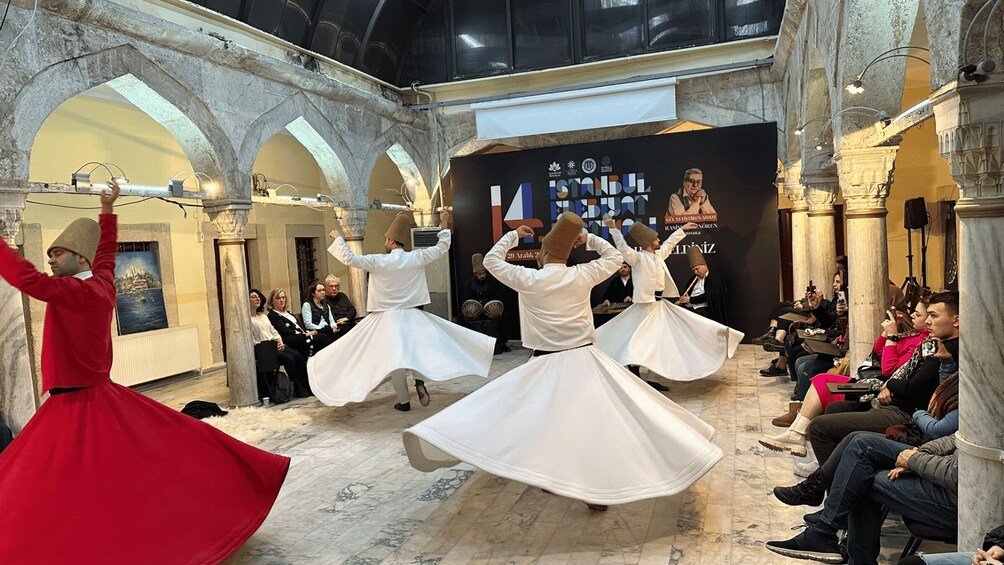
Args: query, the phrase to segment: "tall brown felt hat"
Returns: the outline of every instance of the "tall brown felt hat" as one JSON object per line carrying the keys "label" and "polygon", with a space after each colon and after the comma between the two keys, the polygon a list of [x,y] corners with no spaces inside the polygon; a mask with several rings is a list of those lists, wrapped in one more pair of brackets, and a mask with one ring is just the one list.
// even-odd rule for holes
{"label": "tall brown felt hat", "polygon": [[47,256],[56,248],[66,249],[85,258],[92,265],[98,244],[100,233],[100,228],[97,222],[89,218],[79,218],[71,223],[53,242],[47,250]]}
{"label": "tall brown felt hat", "polygon": [[482,272],[486,271],[483,262],[484,257],[482,253],[477,253],[472,256],[472,271],[475,273]]}
{"label": "tall brown felt hat", "polygon": [[635,241],[638,245],[644,249],[648,248],[654,240],[658,238],[657,232],[645,225],[637,222],[632,224],[629,230],[629,234]]}
{"label": "tall brown felt hat", "polygon": [[707,265],[706,260],[698,245],[690,245],[687,249],[688,260],[691,268],[700,265]]}
{"label": "tall brown felt hat", "polygon": [[584,226],[584,222],[581,217],[571,212],[565,212],[559,216],[558,220],[549,232],[542,239],[542,249],[547,252],[549,256],[566,261],[570,254],[576,239]]}
{"label": "tall brown felt hat", "polygon": [[411,228],[416,227],[416,224],[412,215],[410,212],[401,212],[396,216],[388,229],[385,233],[385,237],[404,244],[405,249],[410,249],[411,235]]}

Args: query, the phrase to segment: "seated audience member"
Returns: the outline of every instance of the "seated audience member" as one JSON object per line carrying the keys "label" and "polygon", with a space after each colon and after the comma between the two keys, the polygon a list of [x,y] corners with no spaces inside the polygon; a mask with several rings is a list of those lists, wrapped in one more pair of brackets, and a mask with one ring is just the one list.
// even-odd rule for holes
{"label": "seated audience member", "polygon": [[331,314],[339,329],[340,334],[343,334],[354,327],[357,314],[356,309],[347,295],[341,292],[341,286],[339,278],[329,273],[324,282],[325,288],[325,300],[328,304],[331,310]]}
{"label": "seated audience member", "polygon": [[[958,372],[945,381],[932,398],[929,411],[922,411],[929,416],[932,425],[918,432],[916,437],[907,435],[897,426],[886,430],[885,437],[907,446],[915,446],[958,432]],[[855,437],[862,434],[875,434],[875,432],[856,431],[850,434],[841,441],[824,464],[807,476],[805,480],[791,487],[776,487],[772,490],[776,498],[787,505],[817,505],[821,503],[834,478],[837,467],[846,448]]]}
{"label": "seated audience member", "polygon": [[689,263],[694,276],[689,279],[685,288],[690,288],[675,303],[723,325],[728,325],[727,298],[727,288],[718,271],[713,272],[709,270],[706,259],[698,246],[693,245],[687,248],[687,254]]}
{"label": "seated audience member", "polygon": [[913,555],[900,560],[897,565],[999,565],[1004,559],[1004,526],[1000,526],[986,534],[982,548],[975,551],[968,551],[948,553]]}
{"label": "seated audience member", "polygon": [[268,318],[271,323],[286,345],[296,350],[305,358],[309,358],[329,344],[331,340],[325,335],[320,333],[316,330],[307,330],[301,327],[295,316],[289,312],[287,306],[288,300],[284,289],[278,288],[271,291],[268,300]]}
{"label": "seated audience member", "polygon": [[312,281],[308,287],[306,299],[301,308],[301,315],[305,329],[312,330],[324,335],[333,341],[339,337],[339,327],[329,304],[326,300],[326,289],[324,284],[319,281]]}
{"label": "seated audience member", "polygon": [[[769,317],[769,327],[763,335],[752,338],[751,344],[763,346],[766,342],[783,342],[776,339],[777,333],[782,332],[781,337],[786,336],[793,322],[780,317],[790,313],[805,314],[808,310],[808,299],[804,298],[794,302],[788,302],[784,301],[776,303],[772,308]],[[760,375],[766,377],[787,375],[787,359],[782,351],[779,357],[771,361],[768,367],[759,371]]]}
{"label": "seated audience member", "polygon": [[626,262],[622,262],[621,267],[610,281],[603,296],[602,304],[607,307],[611,304],[628,303],[632,302],[633,288],[633,284],[631,266]]}
{"label": "seated audience member", "polygon": [[258,289],[250,289],[249,298],[251,310],[252,336],[255,344],[271,340],[276,342],[278,353],[277,357],[279,365],[282,366],[294,385],[294,392],[297,397],[306,397],[312,394],[308,383],[305,357],[291,347],[287,347],[285,343],[265,314],[265,297]]}
{"label": "seated audience member", "polygon": [[[955,433],[958,429],[959,417],[959,404],[958,373],[955,372],[942,381],[932,395],[926,409],[914,411],[912,421],[904,425],[893,425],[883,431],[886,437],[907,445],[916,445]],[[832,480],[835,470],[844,451],[854,435],[865,433],[877,433],[873,431],[855,431],[844,436],[828,457],[818,469],[807,476],[805,480],[791,487],[776,487],[773,492],[778,499],[788,505],[817,504],[821,501]],[[942,341],[933,357],[944,360],[950,360],[951,354]]]}
{"label": "seated audience member", "polygon": [[928,316],[926,323],[932,340],[940,340],[948,354],[940,358],[933,355],[940,346],[933,342],[930,350],[922,344],[918,349],[922,354],[915,355],[895,374],[885,382],[876,396],[870,403],[853,402],[834,402],[829,405],[826,413],[813,419],[808,427],[808,436],[817,459],[821,462],[826,460],[840,441],[850,432],[861,430],[865,431],[884,432],[888,427],[909,424],[915,411],[926,408],[935,390],[942,381],[957,370],[956,360],[958,353],[959,321],[957,292],[943,292],[931,296],[927,310]]}
{"label": "seated audience member", "polygon": [[[778,360],[772,364],[773,369],[762,370],[760,375],[769,376],[780,374],[779,368],[785,367],[792,380],[797,380],[794,363],[798,358],[810,354],[801,347],[802,340],[798,338],[795,329],[826,329],[829,338],[835,338],[843,329],[840,324],[840,317],[846,318],[846,303],[839,300],[840,292],[845,292],[846,286],[843,280],[842,273],[838,271],[834,276],[832,287],[834,295],[833,300],[826,299],[821,292],[811,285],[806,289],[805,305],[798,313],[809,316],[807,320],[801,323],[788,323],[784,329],[779,326],[770,339],[757,338],[753,341],[759,341],[765,351],[780,353]],[[796,391],[794,400],[800,400],[804,393]]]}
{"label": "seated audience member", "polygon": [[[832,403],[844,400],[844,395],[830,392],[827,384],[832,383],[846,383],[853,379],[843,375],[827,373],[820,373],[810,379],[811,386],[808,390],[803,403],[799,404],[794,419],[785,431],[775,436],[766,436],[758,440],[764,446],[776,451],[790,451],[797,456],[805,456],[807,428],[812,419],[824,413],[826,408]],[[926,324],[927,315],[926,304],[922,302],[918,304],[911,318],[910,330],[902,322],[902,314],[899,322],[886,318],[882,324],[883,331],[876,340],[873,350],[873,356],[880,360],[882,380],[889,378],[910,359],[923,339],[928,335]],[[801,469],[812,467],[814,463],[802,464]],[[814,468],[802,475],[797,468],[795,473],[806,477]],[[785,417],[779,417],[774,421],[780,421]],[[905,331],[898,331],[902,327]]]}
{"label": "seated audience member", "polygon": [[926,443],[918,448],[910,448],[880,435],[867,433],[855,435],[840,458],[829,493],[824,502],[822,511],[811,516],[812,525],[790,540],[767,542],[766,547],[773,552],[789,557],[833,563],[845,563],[837,537],[837,530],[846,530],[847,552],[850,564],[875,564],[879,555],[881,526],[884,519],[883,507],[904,517],[941,531],[952,532],[957,529],[958,461],[954,434]]}
{"label": "seated audience member", "polygon": [[[495,354],[511,351],[507,343],[505,309],[502,299],[502,290],[496,280],[489,275],[483,264],[484,257],[482,253],[472,254],[472,276],[460,289],[461,313],[464,325],[474,330],[496,338]],[[474,323],[487,320],[488,322]]]}
{"label": "seated audience member", "polygon": [[10,428],[0,419],[0,454],[13,440],[13,434]]}

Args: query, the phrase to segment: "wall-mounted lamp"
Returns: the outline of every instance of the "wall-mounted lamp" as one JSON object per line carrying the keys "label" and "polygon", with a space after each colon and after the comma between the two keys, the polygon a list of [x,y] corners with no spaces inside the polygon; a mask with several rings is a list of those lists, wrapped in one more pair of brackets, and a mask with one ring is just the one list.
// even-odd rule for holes
{"label": "wall-mounted lamp", "polygon": [[375,198],[370,205],[370,209],[389,210],[397,210],[404,211],[413,210],[409,205],[391,204],[383,203],[379,198]]}
{"label": "wall-mounted lamp", "polygon": [[985,82],[989,74],[995,70],[996,64],[989,54],[988,42],[990,27],[993,20],[993,12],[1002,4],[1002,0],[987,0],[984,4],[978,9],[971,20],[964,37],[961,53],[964,58],[968,56],[969,39],[973,29],[984,10],[990,8],[986,15],[986,19],[983,30],[982,53],[980,60],[975,63],[969,63],[967,59],[959,69],[961,79],[967,81]]}
{"label": "wall-mounted lamp", "polygon": [[810,124],[814,122],[820,121],[824,121],[828,119],[827,117],[823,116],[824,117],[819,117],[811,119],[802,124],[798,126],[794,132],[794,134],[798,136],[802,135],[806,127]]}
{"label": "wall-mounted lamp", "polygon": [[[84,164],[71,174],[71,185],[75,188],[77,192],[90,192],[92,187],[91,178],[92,173],[99,168],[105,169],[108,173],[110,179],[121,185],[128,184],[129,180],[123,170],[115,164],[92,161]],[[118,172],[117,176],[110,167],[114,167]],[[90,169],[85,172],[82,170],[92,165]]]}
{"label": "wall-mounted lamp", "polygon": [[827,120],[821,129],[819,136],[815,138],[816,143],[815,150],[821,150],[825,147],[821,140],[823,137],[827,128],[831,126],[833,119],[845,113],[853,113],[873,116],[877,124],[889,125],[890,118],[887,112],[875,108],[860,106],[852,106],[842,110]]}
{"label": "wall-mounted lamp", "polygon": [[882,61],[894,58],[911,58],[922,62],[929,65],[929,61],[919,56],[907,53],[895,53],[896,51],[912,49],[929,52],[927,48],[915,46],[901,46],[886,51],[877,56],[870,62],[866,66],[853,82],[847,85],[844,89],[851,94],[859,94],[864,92],[863,82],[863,78],[865,74],[872,65]]}
{"label": "wall-mounted lamp", "polygon": [[[168,188],[169,194],[173,197],[195,197],[205,195],[212,197],[215,196],[218,190],[218,185],[210,176],[204,173],[192,171],[183,171],[176,174],[168,183]],[[194,177],[196,180],[197,191],[195,193],[185,192],[184,187],[185,181]]]}
{"label": "wall-mounted lamp", "polygon": [[[302,200],[296,187],[288,183],[283,183],[267,189],[268,197],[274,199],[284,199],[298,202]],[[293,195],[279,195],[279,190],[283,188],[287,188],[292,189]]]}

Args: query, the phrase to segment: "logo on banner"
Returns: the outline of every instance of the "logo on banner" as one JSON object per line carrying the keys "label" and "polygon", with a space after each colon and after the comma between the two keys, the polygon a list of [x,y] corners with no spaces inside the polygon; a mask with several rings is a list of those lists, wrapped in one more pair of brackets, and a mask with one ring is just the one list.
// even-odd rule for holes
{"label": "logo on banner", "polygon": [[591,158],[587,158],[582,162],[581,167],[583,172],[587,174],[591,174],[591,173],[595,172],[597,164],[595,160]]}
{"label": "logo on banner", "polygon": [[570,176],[578,174],[577,165],[575,161],[569,160],[566,164],[566,169],[565,174]]}
{"label": "logo on banner", "polygon": [[548,167],[549,176],[554,177],[560,176],[561,172],[561,166],[557,161],[553,161]]}
{"label": "logo on banner", "polygon": [[612,171],[611,160],[609,156],[602,156],[600,163],[601,164],[600,171],[602,173],[608,173]]}

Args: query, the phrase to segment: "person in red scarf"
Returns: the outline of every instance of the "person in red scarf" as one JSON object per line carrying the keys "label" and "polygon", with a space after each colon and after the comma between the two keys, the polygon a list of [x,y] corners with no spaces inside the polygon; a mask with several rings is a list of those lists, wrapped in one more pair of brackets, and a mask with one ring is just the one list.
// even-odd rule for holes
{"label": "person in red scarf", "polygon": [[75,219],[47,250],[53,277],[40,272],[6,244],[0,245],[0,277],[29,296],[47,303],[42,344],[42,389],[49,397],[0,458],[0,563],[218,563],[231,554],[257,530],[272,507],[289,467],[289,459],[251,447],[200,421],[180,413],[110,380],[112,353],[111,325],[116,293],[114,282],[117,222],[112,210],[120,188],[113,181],[101,196],[102,212],[97,223],[87,218]]}

